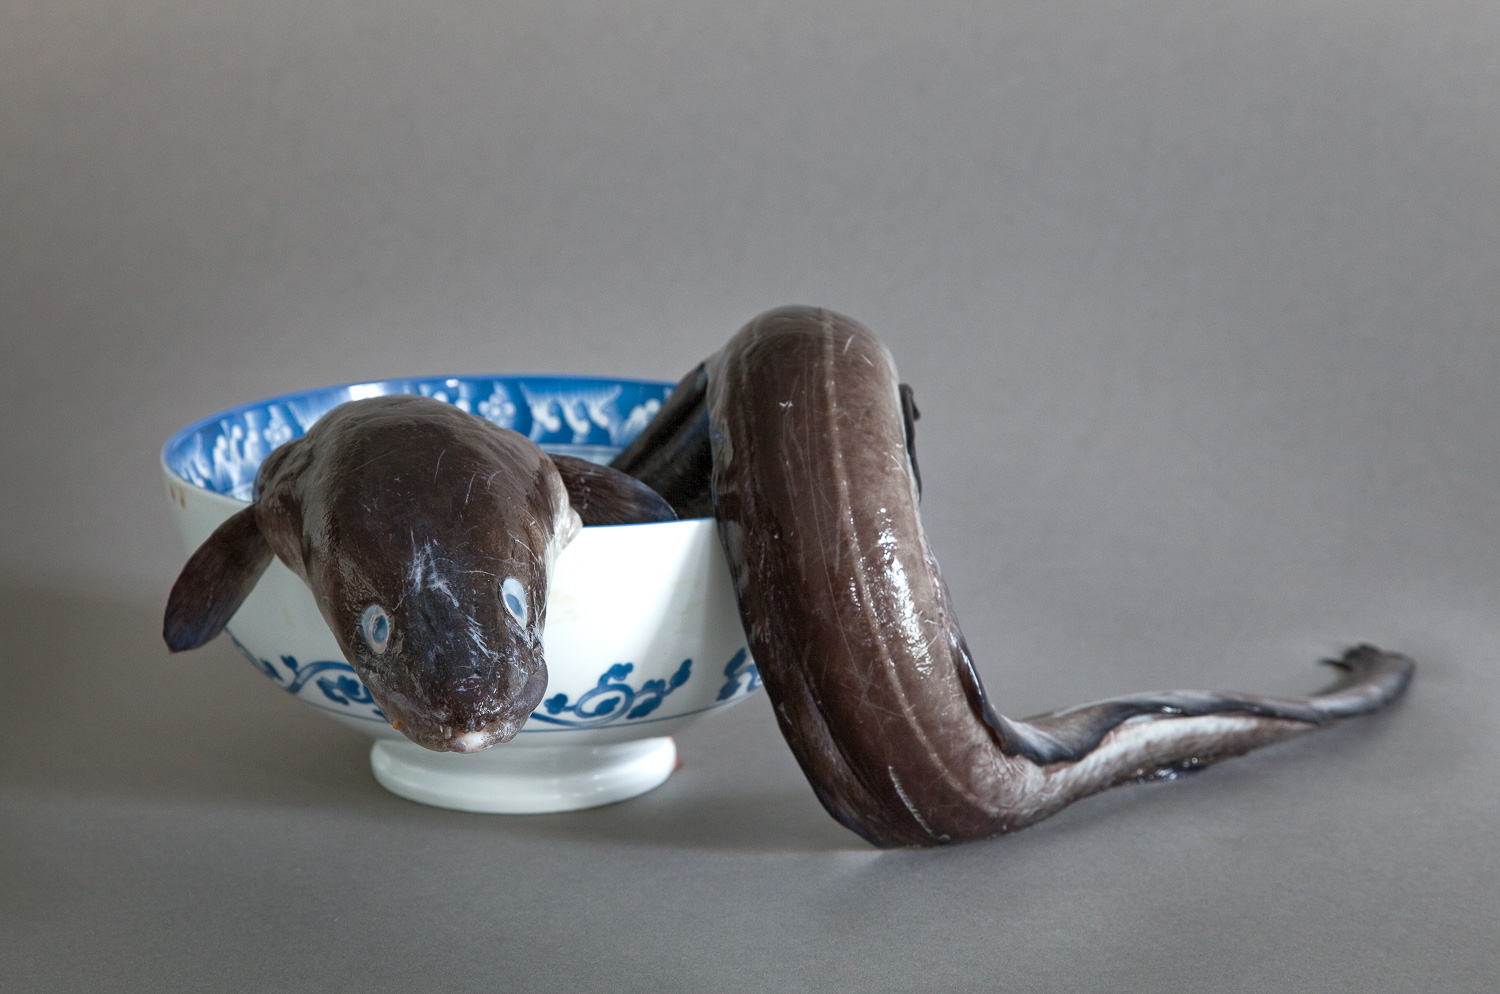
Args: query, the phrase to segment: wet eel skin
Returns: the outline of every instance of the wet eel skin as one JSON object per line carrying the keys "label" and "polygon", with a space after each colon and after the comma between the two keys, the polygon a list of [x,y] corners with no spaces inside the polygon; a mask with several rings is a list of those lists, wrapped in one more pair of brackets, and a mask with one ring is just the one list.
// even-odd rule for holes
{"label": "wet eel skin", "polygon": [[1221,692],[1175,691],[1131,695],[1015,721],[996,713],[986,698],[920,522],[913,436],[916,408],[885,347],[860,323],[826,310],[789,306],[760,315],[682,381],[652,423],[612,464],[658,490],[682,516],[714,513],[728,559],[747,639],[785,737],[821,802],[837,820],[878,847],[933,846],[986,838],[1032,825],[1078,799],[1124,782],[1166,778],[1382,707],[1403,694],[1415,668],[1410,659],[1365,645],[1332,662],[1341,675],[1331,688],[1312,697],[1280,698]]}
{"label": "wet eel skin", "polygon": [[621,473],[569,457],[549,456],[528,439],[440,401],[402,394],[349,402],[326,414],[302,437],[272,451],[258,472],[254,502],[222,524],[188,560],[169,596],[162,633],[172,651],[194,648],[219,634],[275,556],[306,582],[346,657],[392,724],[414,742],[438,751],[474,752],[513,737],[544,696],[547,676],[541,641],[553,559],[582,525],[671,520],[675,514],[653,491]]}

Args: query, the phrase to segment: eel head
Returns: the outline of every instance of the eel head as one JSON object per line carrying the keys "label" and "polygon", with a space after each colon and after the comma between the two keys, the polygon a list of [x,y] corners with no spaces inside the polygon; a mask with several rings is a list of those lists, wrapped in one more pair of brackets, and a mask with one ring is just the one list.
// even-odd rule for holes
{"label": "eel head", "polygon": [[557,553],[581,526],[555,465],[528,440],[431,401],[419,408],[414,397],[384,414],[399,415],[396,431],[374,419],[318,467],[302,488],[300,550],[276,550],[300,558],[306,581],[343,652],[392,725],[410,739],[432,750],[469,753],[512,739],[541,701],[548,683],[542,643],[551,567]]}

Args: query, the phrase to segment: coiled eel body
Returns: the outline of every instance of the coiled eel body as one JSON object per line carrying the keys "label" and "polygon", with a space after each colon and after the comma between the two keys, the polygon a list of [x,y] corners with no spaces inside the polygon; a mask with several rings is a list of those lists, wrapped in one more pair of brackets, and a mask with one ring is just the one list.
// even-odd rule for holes
{"label": "coiled eel body", "polygon": [[932,846],[985,838],[1027,827],[1083,797],[1121,783],[1167,777],[1377,709],[1401,695],[1415,670],[1411,659],[1364,645],[1333,662],[1341,678],[1324,693],[1298,699],[1188,690],[1138,694],[1018,720],[999,715],[988,703],[921,525],[913,430],[917,412],[886,348],[862,324],[826,310],[790,306],[760,315],[684,379],[656,418],[613,464],[658,490],[682,516],[713,512],[728,559],[747,639],[784,735],[819,799],[837,820],[878,847]]}

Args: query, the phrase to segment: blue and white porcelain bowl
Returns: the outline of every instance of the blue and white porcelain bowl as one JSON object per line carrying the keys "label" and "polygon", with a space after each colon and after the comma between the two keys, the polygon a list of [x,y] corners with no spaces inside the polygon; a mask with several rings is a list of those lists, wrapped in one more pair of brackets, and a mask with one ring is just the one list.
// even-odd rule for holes
{"label": "blue and white porcelain bowl", "polygon": [[[543,638],[550,685],[543,703],[513,741],[473,755],[429,752],[393,731],[340,651],[303,582],[276,560],[228,625],[228,635],[262,674],[299,701],[375,738],[370,760],[377,781],[395,793],[424,803],[473,811],[531,813],[571,810],[624,800],[660,785],[675,767],[676,751],[671,735],[704,715],[737,703],[760,685],[739,620],[727,569],[712,519],[587,528],[557,557]],[[671,390],[670,384],[593,378],[534,376],[462,376],[388,381],[323,388],[238,406],[191,425],[168,441],[161,454],[167,494],[185,552],[192,553],[220,523],[250,501],[257,468],[272,448],[304,434],[320,416],[345,401],[393,393],[419,394],[445,401],[532,438],[548,451],[606,462],[643,428]]]}

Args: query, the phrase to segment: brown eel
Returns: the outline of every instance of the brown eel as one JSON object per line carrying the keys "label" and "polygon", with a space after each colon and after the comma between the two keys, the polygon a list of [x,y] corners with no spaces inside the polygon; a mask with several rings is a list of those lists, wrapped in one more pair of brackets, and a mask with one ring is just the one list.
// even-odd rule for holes
{"label": "brown eel", "polygon": [[512,738],[543,698],[547,677],[541,642],[553,557],[585,525],[671,520],[674,512],[655,493],[627,475],[571,457],[548,455],[526,437],[439,401],[407,394],[347,402],[322,417],[303,436],[272,451],[258,471],[254,502],[224,522],[189,559],[170,593],[163,634],[172,651],[194,648],[220,633],[275,556],[306,582],[345,656],[393,726],[413,741],[437,751],[473,752]]}
{"label": "brown eel", "polygon": [[652,423],[612,464],[660,491],[681,515],[715,514],[750,647],[785,737],[821,802],[837,820],[878,847],[932,846],[985,838],[1027,827],[1083,797],[1124,782],[1166,778],[1379,708],[1401,695],[1415,670],[1411,659],[1364,645],[1333,661],[1341,676],[1330,689],[1310,697],[1278,698],[1235,693],[1176,691],[1130,695],[1014,721],[995,712],[987,701],[920,522],[912,427],[918,414],[886,348],[859,322],[825,310],[789,306],[759,316],[682,381]]}

